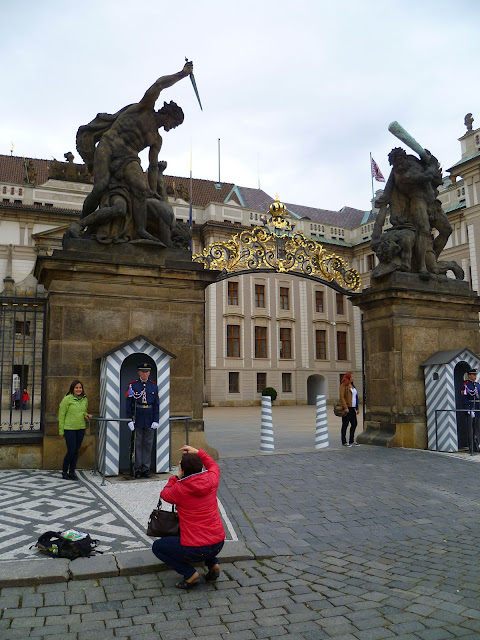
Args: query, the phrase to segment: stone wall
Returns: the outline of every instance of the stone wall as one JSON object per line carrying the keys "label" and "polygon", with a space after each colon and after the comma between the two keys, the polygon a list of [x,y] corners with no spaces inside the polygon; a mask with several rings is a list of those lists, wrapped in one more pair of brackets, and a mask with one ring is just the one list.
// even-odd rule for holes
{"label": "stone wall", "polygon": [[[70,241],[70,246],[65,251],[55,251],[53,255],[38,257],[35,274],[48,291],[43,404],[45,429],[43,459],[43,468],[59,468],[65,452],[63,439],[58,436],[57,406],[74,378],[82,379],[89,401],[89,411],[98,415],[100,379],[100,355],[141,334],[177,356],[171,363],[170,396],[170,410],[173,415],[191,415],[192,445],[204,445],[203,418],[204,322],[205,287],[216,277],[216,272],[204,271],[202,266],[191,262],[189,251],[160,250],[154,245],[99,245],[92,241]],[[87,429],[78,464],[79,468],[93,466],[94,435]]]}

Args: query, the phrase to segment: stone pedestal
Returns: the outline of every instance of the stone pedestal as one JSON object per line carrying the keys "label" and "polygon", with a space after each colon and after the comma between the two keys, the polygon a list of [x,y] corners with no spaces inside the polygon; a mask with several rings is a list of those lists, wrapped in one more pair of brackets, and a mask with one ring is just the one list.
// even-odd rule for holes
{"label": "stone pedestal", "polygon": [[366,410],[364,432],[356,439],[362,443],[425,449],[427,442],[424,378],[421,363],[438,351],[468,347],[473,353],[479,353],[480,345],[479,323],[480,299],[475,292],[471,291],[467,282],[450,279],[442,282],[423,281],[415,274],[395,272],[384,277],[373,280],[371,286],[351,301],[363,311],[364,341],[364,357],[366,396]]}
{"label": "stone pedestal", "polygon": [[[205,287],[215,279],[217,272],[205,271],[202,265],[191,262],[191,253],[145,244],[104,245],[88,240],[69,240],[64,251],[54,251],[53,256],[39,256],[34,274],[49,292],[46,318],[44,382],[42,397],[45,429],[43,448],[43,469],[60,468],[65,452],[64,440],[58,436],[58,405],[74,378],[82,379],[89,401],[89,411],[98,416],[100,381],[100,355],[142,334],[175,355],[170,367],[170,415],[191,415],[189,444],[212,451],[206,444],[203,430],[204,326]],[[87,430],[78,461],[78,468],[93,468],[94,436]],[[184,430],[184,424],[172,423],[172,444],[178,449],[183,440],[179,432]]]}

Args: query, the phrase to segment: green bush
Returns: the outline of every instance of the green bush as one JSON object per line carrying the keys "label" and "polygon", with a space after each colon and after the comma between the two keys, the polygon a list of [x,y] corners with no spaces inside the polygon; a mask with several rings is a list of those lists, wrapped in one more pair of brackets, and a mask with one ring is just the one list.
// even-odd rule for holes
{"label": "green bush", "polygon": [[262,396],[270,396],[272,401],[274,401],[277,397],[277,391],[272,387],[268,387],[262,390]]}

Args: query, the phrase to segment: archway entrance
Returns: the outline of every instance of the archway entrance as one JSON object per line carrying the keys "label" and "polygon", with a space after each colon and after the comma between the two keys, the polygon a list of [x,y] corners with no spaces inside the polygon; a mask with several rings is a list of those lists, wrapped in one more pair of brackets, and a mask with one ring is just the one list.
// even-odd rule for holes
{"label": "archway entrance", "polygon": [[327,386],[325,377],[323,375],[316,374],[310,375],[307,379],[307,401],[308,405],[315,405],[317,395],[323,395],[327,396]]}

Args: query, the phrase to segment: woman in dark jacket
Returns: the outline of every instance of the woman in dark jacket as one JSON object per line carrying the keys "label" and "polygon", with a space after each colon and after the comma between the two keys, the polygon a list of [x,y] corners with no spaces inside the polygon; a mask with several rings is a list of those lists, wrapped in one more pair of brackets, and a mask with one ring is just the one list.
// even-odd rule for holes
{"label": "woman in dark jacket", "polygon": [[[204,576],[207,581],[215,581],[219,575],[219,562],[217,556],[224,544],[225,534],[218,509],[217,495],[220,473],[220,469],[214,460],[204,451],[186,445],[181,448],[183,454],[179,466],[178,476],[171,476],[167,484],[161,492],[160,497],[166,502],[176,505],[180,524],[180,537],[162,537],[153,543],[152,551],[159,559],[183,576],[183,580],[175,585],[181,589],[189,589],[199,583],[199,573],[189,564],[204,561],[208,571]],[[202,471],[203,465],[206,470]]]}

